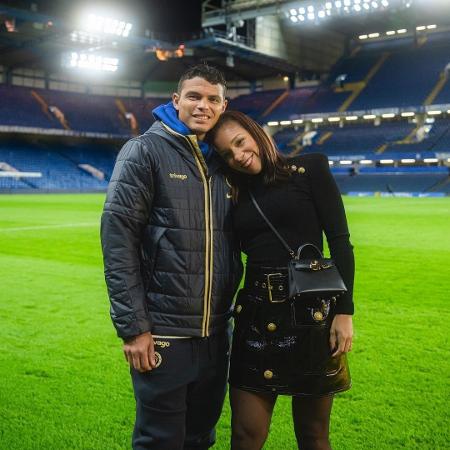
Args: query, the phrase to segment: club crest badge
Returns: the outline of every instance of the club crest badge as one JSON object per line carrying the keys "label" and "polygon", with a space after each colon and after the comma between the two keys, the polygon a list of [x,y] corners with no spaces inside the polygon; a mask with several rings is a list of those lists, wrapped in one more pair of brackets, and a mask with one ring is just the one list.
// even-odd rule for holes
{"label": "club crest badge", "polygon": [[161,365],[162,361],[162,357],[160,353],[159,352],[155,352],[155,361],[156,363],[155,368],[157,368]]}

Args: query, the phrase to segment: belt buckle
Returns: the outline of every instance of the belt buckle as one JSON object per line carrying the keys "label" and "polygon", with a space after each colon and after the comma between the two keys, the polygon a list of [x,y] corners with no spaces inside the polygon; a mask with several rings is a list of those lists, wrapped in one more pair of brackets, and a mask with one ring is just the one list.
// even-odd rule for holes
{"label": "belt buckle", "polygon": [[281,276],[284,274],[280,273],[269,273],[271,274],[266,274],[267,282],[267,286],[269,301],[271,303],[281,303],[285,302],[286,299],[285,298],[281,300],[274,300],[272,295],[272,291],[273,287],[271,283],[270,278],[272,276]]}

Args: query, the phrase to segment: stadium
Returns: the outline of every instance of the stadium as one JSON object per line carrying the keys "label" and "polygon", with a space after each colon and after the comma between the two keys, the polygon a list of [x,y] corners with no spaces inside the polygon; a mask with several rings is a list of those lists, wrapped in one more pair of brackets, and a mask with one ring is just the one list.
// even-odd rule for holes
{"label": "stadium", "polygon": [[[350,362],[354,388],[335,399],[331,425],[331,442],[334,449],[449,449],[449,385],[448,311],[450,232],[450,4],[448,0],[281,0],[129,1],[0,1],[0,334],[3,350],[0,357],[0,449],[127,449],[134,418],[134,399],[127,366],[109,317],[99,238],[99,222],[106,191],[119,150],[126,141],[145,132],[154,121],[151,110],[170,99],[182,71],[204,61],[222,70],[227,80],[228,109],[244,112],[262,125],[286,157],[312,153],[325,153],[344,200],[357,262],[355,293],[355,340]],[[288,398],[281,398],[276,408],[266,449],[296,449]],[[230,408],[226,402],[217,430],[217,449],[230,449]]]}

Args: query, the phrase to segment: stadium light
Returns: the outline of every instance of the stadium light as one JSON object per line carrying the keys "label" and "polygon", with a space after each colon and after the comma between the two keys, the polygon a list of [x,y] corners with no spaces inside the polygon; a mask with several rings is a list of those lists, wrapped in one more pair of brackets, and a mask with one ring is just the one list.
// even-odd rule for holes
{"label": "stadium light", "polygon": [[352,161],[350,160],[342,160],[338,162],[342,165],[351,165],[352,163]]}
{"label": "stadium light", "polygon": [[329,165],[334,165],[334,161],[329,160],[329,162],[328,160]]}
{"label": "stadium light", "polygon": [[371,33],[367,36],[370,38],[376,38],[380,36],[380,34],[378,33]]}
{"label": "stadium light", "polygon": [[416,29],[417,31],[421,31],[426,30],[426,26],[417,26]]}
{"label": "stadium light", "polygon": [[346,115],[345,120],[349,121],[353,121],[358,119],[358,116],[347,116]]}
{"label": "stadium light", "polygon": [[438,159],[436,158],[425,158],[422,160],[426,163],[437,163],[438,161]]}
{"label": "stadium light", "polygon": [[339,122],[340,120],[340,118],[338,117],[328,117],[327,121],[328,120],[330,122]]}
{"label": "stadium light", "polygon": [[72,52],[69,54],[63,54],[63,66],[71,68],[75,68],[88,69],[95,71],[116,72],[118,68],[119,64],[119,60],[117,58],[95,54]]}
{"label": "stadium light", "polygon": [[430,110],[432,111],[427,111],[427,114],[430,115],[435,116],[433,115],[438,115],[442,114],[442,111],[440,110]]}
{"label": "stadium light", "polygon": [[313,118],[312,121],[314,123],[321,123],[323,122],[323,118]]}
{"label": "stadium light", "polygon": [[437,27],[437,25],[433,24],[431,25],[429,25],[425,28],[430,29],[436,29]]}
{"label": "stadium light", "polygon": [[269,126],[278,126],[279,124],[279,122],[277,121],[270,121],[266,124]]}
{"label": "stadium light", "polygon": [[407,32],[407,29],[399,29],[398,31],[397,29],[397,34],[403,34]]}
{"label": "stadium light", "polygon": [[291,121],[293,122],[291,123],[296,124],[301,124],[303,123],[303,119],[295,119]]}
{"label": "stadium light", "polygon": [[360,35],[359,38],[360,40],[364,40],[368,38],[368,35],[366,34],[362,34],[364,35]]}
{"label": "stadium light", "polygon": [[363,115],[363,119],[369,120],[371,119],[375,119],[376,117],[376,115],[372,114],[366,114],[368,115]]}
{"label": "stadium light", "polygon": [[373,160],[365,159],[364,160],[360,160],[359,163],[362,164],[366,164],[364,165],[371,164],[373,163]]}
{"label": "stadium light", "polygon": [[382,113],[382,118],[392,118],[396,116],[395,113],[384,113],[383,115]]}
{"label": "stadium light", "polygon": [[391,35],[395,35],[397,33],[393,30],[390,30],[386,32],[386,35],[391,36]]}
{"label": "stadium light", "polygon": [[292,123],[293,122],[289,120],[286,120],[278,122],[281,124],[279,125],[291,125]]}
{"label": "stadium light", "polygon": [[415,163],[416,161],[415,159],[411,158],[403,158],[402,160],[401,158],[401,163],[409,164],[410,163]]}
{"label": "stadium light", "polygon": [[402,112],[401,115],[403,117],[411,117],[415,115],[415,113],[413,112]]}
{"label": "stadium light", "polygon": [[381,159],[380,162],[382,164],[393,164],[394,162],[394,160],[390,159]]}
{"label": "stadium light", "polygon": [[97,34],[109,34],[124,37],[128,37],[133,26],[131,23],[112,17],[91,13],[88,13],[90,14],[85,15],[82,21],[82,29],[90,33]]}

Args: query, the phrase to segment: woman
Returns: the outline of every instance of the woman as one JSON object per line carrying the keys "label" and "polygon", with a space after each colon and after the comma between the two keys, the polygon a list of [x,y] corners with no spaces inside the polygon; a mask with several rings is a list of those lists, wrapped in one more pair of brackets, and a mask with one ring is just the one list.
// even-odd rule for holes
{"label": "woman", "polygon": [[[287,160],[278,152],[272,141],[258,124],[242,113],[230,111],[222,115],[209,137],[229,167],[234,201],[234,226],[247,259],[245,283],[237,298],[235,309],[235,325],[230,370],[230,399],[232,411],[232,450],[261,449],[267,437],[274,405],[278,394],[292,395],[292,410],[296,439],[300,449],[330,449],[329,436],[329,422],[334,393],[350,389],[350,378],[345,354],[351,350],[353,302],[352,297],[354,262],[343,204],[336,184],[330,172],[327,158],[319,154],[302,155]],[[260,208],[290,247],[296,250],[301,244],[310,243],[322,249],[322,232],[326,235],[331,255],[347,287],[347,292],[338,298],[316,299],[289,299],[287,295],[287,264],[291,257],[287,250],[257,210],[250,197],[252,192]]]}

